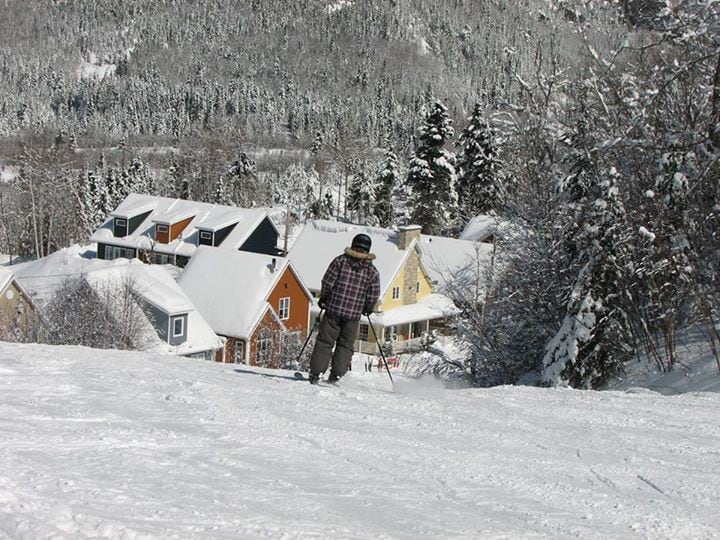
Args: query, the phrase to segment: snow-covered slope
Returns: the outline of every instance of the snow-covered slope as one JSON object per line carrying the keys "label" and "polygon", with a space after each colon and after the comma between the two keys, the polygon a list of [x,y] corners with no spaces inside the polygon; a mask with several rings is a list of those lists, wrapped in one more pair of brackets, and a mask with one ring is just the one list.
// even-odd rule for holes
{"label": "snow-covered slope", "polygon": [[292,374],[144,354],[0,343],[0,538],[300,538],[602,538],[719,538],[720,528],[720,395],[709,392],[667,397],[651,392],[588,392],[517,387],[452,391],[397,375],[397,390],[391,393],[385,373],[350,373],[340,388],[316,387],[289,379]]}

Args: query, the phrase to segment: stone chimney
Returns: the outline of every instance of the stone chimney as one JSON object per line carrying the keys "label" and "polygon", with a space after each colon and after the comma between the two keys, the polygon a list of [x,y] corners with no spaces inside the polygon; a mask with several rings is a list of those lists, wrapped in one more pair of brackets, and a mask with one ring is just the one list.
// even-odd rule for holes
{"label": "stone chimney", "polygon": [[398,248],[401,250],[406,250],[414,239],[419,241],[421,234],[421,225],[408,225],[406,226],[399,227],[399,237]]}

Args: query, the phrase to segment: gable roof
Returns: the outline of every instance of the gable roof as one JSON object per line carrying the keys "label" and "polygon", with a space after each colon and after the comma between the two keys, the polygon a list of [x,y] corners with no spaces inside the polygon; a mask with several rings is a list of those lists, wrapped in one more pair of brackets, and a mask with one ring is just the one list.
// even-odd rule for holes
{"label": "gable roof", "polygon": [[[146,265],[136,260],[120,259],[108,261],[83,257],[85,250],[77,245],[61,250],[41,259],[17,265],[17,281],[21,283],[41,305],[47,303],[58,289],[69,279],[83,277],[88,284],[97,291],[114,290],[122,286],[126,279],[131,280],[134,292],[145,301],[172,316],[182,313],[188,313],[187,341],[179,346],[172,346],[157,338],[154,342],[153,351],[183,355],[220,348],[223,340],[218,337],[173,278],[169,267],[161,265]],[[147,330],[153,327],[148,319],[142,324]]]}
{"label": "gable roof", "polygon": [[[277,232],[277,228],[269,217],[267,208],[254,208],[248,209],[177,199],[138,194],[130,194],[110,215],[104,223],[91,237],[92,242],[106,243],[123,247],[136,248],[153,251],[158,253],[191,257],[197,248],[199,230],[216,230],[236,223],[236,225],[218,248],[229,249],[237,249],[247,240],[263,220],[267,219]],[[176,239],[166,245],[153,240],[155,223],[172,224],[191,217],[193,218]],[[147,212],[151,212],[129,236],[116,238],[113,234],[113,217],[131,218]]]}
{"label": "gable roof", "polygon": [[[234,250],[220,250],[201,245],[184,270],[179,280],[180,285],[217,333],[223,335],[248,339],[265,312],[267,304],[267,298],[286,269],[294,272],[304,290],[305,294],[311,297],[310,292],[304,287],[300,274],[291,266],[290,259]],[[273,270],[273,259],[276,265]]]}
{"label": "gable roof", "polygon": [[421,235],[419,246],[426,271],[432,281],[436,283],[442,288],[449,280],[470,279],[470,275],[477,276],[477,265],[487,263],[492,256],[493,246],[487,243],[436,236],[426,235]]}
{"label": "gable roof", "polygon": [[[179,355],[187,355],[222,348],[223,340],[215,334],[209,324],[201,315],[166,269],[159,265],[147,265],[137,262],[129,262],[128,264],[93,270],[84,275],[85,281],[96,291],[112,291],[123,286],[125,280],[129,280],[134,293],[151,305],[163,311],[170,316],[184,314],[188,314],[186,341],[178,345],[171,345],[157,338],[151,350]],[[146,327],[156,330],[148,318]]]}
{"label": "gable roof", "polygon": [[412,244],[409,249],[400,250],[398,246],[398,231],[376,227],[367,227],[324,220],[315,220],[307,223],[293,245],[288,256],[303,280],[311,290],[320,290],[322,277],[329,264],[334,258],[343,253],[345,248],[349,247],[354,236],[360,233],[368,234],[372,240],[372,252],[377,256],[373,262],[380,274],[381,298],[385,295],[388,288],[414,247]]}
{"label": "gable roof", "polygon": [[9,270],[1,266],[0,267],[0,291],[4,290],[7,285],[13,280],[13,273]]}

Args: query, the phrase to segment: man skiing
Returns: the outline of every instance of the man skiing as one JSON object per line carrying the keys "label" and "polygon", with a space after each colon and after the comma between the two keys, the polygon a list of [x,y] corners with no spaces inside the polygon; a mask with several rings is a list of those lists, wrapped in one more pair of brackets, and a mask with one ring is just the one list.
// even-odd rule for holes
{"label": "man skiing", "polygon": [[348,371],[352,360],[354,341],[358,331],[360,316],[371,314],[380,296],[380,284],[379,273],[373,263],[375,255],[370,253],[372,242],[367,234],[357,234],[353,239],[349,248],[331,262],[322,279],[319,307],[326,312],[319,325],[319,331],[311,358],[309,380],[311,384],[317,384],[321,374],[327,370],[332,355],[331,371],[327,381],[334,384]]}

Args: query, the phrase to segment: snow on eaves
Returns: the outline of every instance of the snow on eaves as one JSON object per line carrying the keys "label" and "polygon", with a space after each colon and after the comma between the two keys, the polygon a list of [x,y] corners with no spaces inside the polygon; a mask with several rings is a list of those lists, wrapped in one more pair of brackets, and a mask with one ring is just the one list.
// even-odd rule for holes
{"label": "snow on eaves", "polygon": [[288,259],[236,250],[221,250],[201,245],[180,276],[179,284],[196,307],[203,315],[217,334],[247,339],[266,309],[266,299],[274,284],[281,276],[290,262]]}
{"label": "snow on eaves", "polygon": [[[146,250],[151,250],[156,253],[191,257],[197,248],[200,230],[216,231],[234,224],[236,225],[218,248],[238,249],[267,216],[269,211],[265,208],[253,208],[249,209],[177,199],[138,194],[130,194],[110,215],[103,225],[91,236],[91,241],[111,244],[116,246]],[[166,244],[154,241],[156,223],[166,224],[181,220],[184,218],[193,218],[176,239]],[[113,217],[120,217],[128,219],[149,212],[149,214],[131,234],[124,237],[115,237],[113,233]],[[274,228],[273,221],[269,220]]]}

